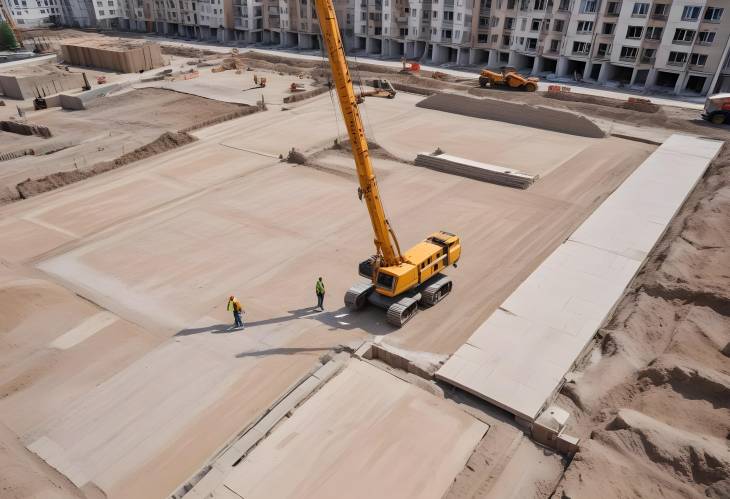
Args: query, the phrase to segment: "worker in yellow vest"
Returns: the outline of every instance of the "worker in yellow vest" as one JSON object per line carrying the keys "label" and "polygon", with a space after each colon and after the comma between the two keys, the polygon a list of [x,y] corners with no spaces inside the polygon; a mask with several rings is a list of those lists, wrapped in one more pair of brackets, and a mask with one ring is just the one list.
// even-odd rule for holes
{"label": "worker in yellow vest", "polygon": [[322,277],[319,277],[316,283],[315,288],[318,303],[316,307],[323,311],[323,304],[325,292],[325,287],[323,282]]}
{"label": "worker in yellow vest", "polygon": [[239,300],[235,296],[231,295],[228,302],[227,308],[228,312],[232,310],[235,322],[233,328],[244,328],[244,325],[241,316],[243,312],[243,308]]}

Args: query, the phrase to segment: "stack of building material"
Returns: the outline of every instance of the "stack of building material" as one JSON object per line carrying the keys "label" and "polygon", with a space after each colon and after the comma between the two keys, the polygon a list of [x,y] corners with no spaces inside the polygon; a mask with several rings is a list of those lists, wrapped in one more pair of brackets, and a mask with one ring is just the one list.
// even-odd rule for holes
{"label": "stack of building material", "polygon": [[433,154],[421,153],[416,156],[415,165],[487,182],[523,189],[528,188],[540,177],[511,169],[470,160],[446,154]]}
{"label": "stack of building material", "polygon": [[132,41],[118,42],[110,42],[90,41],[89,40],[72,43],[61,44],[64,61],[70,64],[111,70],[123,73],[135,73],[153,69],[165,65],[159,44],[153,43],[141,43]]}

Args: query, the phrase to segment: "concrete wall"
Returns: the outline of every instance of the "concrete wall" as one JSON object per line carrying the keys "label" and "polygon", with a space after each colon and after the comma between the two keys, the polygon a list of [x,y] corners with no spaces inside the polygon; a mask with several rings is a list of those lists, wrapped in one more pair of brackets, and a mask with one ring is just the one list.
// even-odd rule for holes
{"label": "concrete wall", "polygon": [[41,95],[53,95],[64,91],[81,88],[83,85],[83,78],[81,74],[77,73],[59,73],[46,75],[19,77],[8,75],[0,75],[0,89],[6,97],[18,99],[36,98],[37,92]]}
{"label": "concrete wall", "polygon": [[77,65],[108,69],[124,73],[134,73],[159,67],[164,65],[159,44],[149,43],[138,47],[125,50],[112,50],[87,46],[66,44],[61,46],[64,59],[67,63]]}

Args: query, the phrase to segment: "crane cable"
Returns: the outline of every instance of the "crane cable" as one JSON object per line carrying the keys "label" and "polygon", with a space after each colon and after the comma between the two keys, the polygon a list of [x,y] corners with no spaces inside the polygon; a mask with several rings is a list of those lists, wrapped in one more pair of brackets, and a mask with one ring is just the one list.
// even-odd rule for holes
{"label": "crane cable", "polygon": [[[339,123],[340,118],[333,94],[333,84],[331,80],[331,70],[330,75],[327,82],[329,90],[329,94],[333,111],[335,118],[336,130],[337,134],[336,138],[336,142],[340,144],[341,140],[340,126]],[[323,74],[325,71],[325,62],[327,59],[324,52],[323,40],[320,36],[320,51],[322,59],[322,63],[321,70]]]}

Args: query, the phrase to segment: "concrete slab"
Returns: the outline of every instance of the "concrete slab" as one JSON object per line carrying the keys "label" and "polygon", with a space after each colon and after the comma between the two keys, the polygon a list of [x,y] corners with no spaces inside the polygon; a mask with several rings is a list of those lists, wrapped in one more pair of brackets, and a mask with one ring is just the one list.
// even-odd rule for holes
{"label": "concrete slab", "polygon": [[474,333],[437,373],[438,377],[528,420],[534,420],[561,384],[562,379],[616,304],[633,277],[722,144],[718,141],[675,135],[656,151],[560,246],[528,277]]}
{"label": "concrete slab", "polygon": [[224,482],[224,486],[242,497],[253,499],[260,497],[297,498],[318,497],[341,497],[344,490],[349,498],[366,497],[397,498],[406,497],[441,498],[489,427],[449,403],[398,379],[365,362],[352,360],[343,371],[303,405],[240,463]]}
{"label": "concrete slab", "polygon": [[118,319],[115,315],[108,312],[100,312],[87,319],[55,340],[49,345],[53,348],[57,348],[63,350],[70,348],[82,342],[113,323]]}

